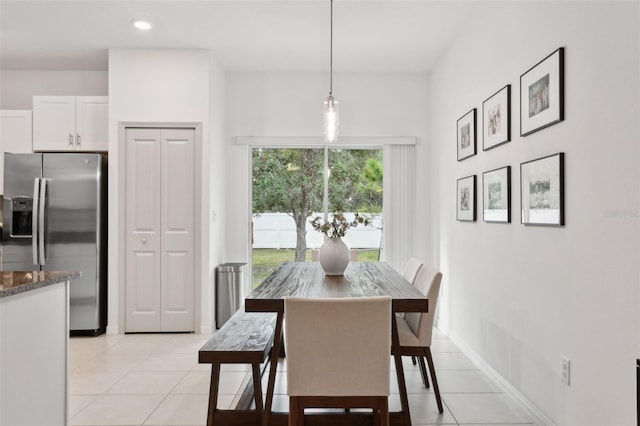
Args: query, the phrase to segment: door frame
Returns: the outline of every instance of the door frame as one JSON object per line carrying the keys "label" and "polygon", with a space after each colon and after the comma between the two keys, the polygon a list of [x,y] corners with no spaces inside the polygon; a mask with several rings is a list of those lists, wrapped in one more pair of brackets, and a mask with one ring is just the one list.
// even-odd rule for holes
{"label": "door frame", "polygon": [[[109,217],[109,229],[116,228],[118,244],[109,244],[110,255],[113,247],[117,252],[117,284],[109,283],[109,290],[117,288],[116,294],[108,296],[109,305],[116,303],[117,309],[109,308],[110,315],[117,314],[116,326],[108,325],[108,334],[124,334],[126,329],[125,316],[126,246],[126,215],[123,207],[126,201],[126,131],[130,128],[167,129],[193,129],[195,133],[195,224],[194,229],[195,245],[194,256],[195,264],[194,279],[195,283],[194,296],[194,310],[195,334],[211,332],[208,330],[204,330],[201,322],[202,314],[203,273],[202,266],[208,263],[203,260],[202,235],[209,235],[209,223],[203,220],[202,209],[203,203],[208,203],[209,198],[203,192],[203,162],[205,158],[202,145],[202,122],[118,122],[118,160],[117,165],[119,178],[117,182],[117,211],[116,218]],[[111,189],[109,194],[114,194]]]}

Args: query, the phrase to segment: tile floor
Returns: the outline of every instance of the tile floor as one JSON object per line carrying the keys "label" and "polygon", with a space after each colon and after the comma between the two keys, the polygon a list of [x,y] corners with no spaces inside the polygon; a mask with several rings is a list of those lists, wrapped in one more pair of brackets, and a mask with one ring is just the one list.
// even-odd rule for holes
{"label": "tile floor", "polygon": [[[70,338],[69,370],[70,404],[70,425],[176,425],[185,426],[206,424],[206,417],[210,366],[197,364],[197,352],[209,336],[188,334],[136,334],[129,335]],[[413,424],[417,426],[439,424],[527,425],[535,421],[514,403],[489,379],[444,335],[436,331],[432,349],[445,412],[439,415],[432,390],[423,387],[418,369],[406,357],[404,364]],[[222,371],[218,408],[229,408],[235,406],[238,392],[246,382],[248,369],[242,365],[224,365]],[[274,398],[274,410],[287,411],[287,404],[285,372],[286,366],[284,362],[278,368],[279,373]],[[400,405],[394,371],[392,371],[390,409],[398,410]]]}

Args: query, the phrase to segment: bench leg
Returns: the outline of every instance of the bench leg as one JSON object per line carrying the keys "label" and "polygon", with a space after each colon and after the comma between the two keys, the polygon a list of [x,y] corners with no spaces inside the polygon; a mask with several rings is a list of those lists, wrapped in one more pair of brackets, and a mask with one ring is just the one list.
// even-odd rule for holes
{"label": "bench leg", "polygon": [[260,365],[255,362],[252,366],[253,375],[254,393],[256,412],[257,425],[261,425],[263,416],[262,393],[261,382]]}
{"label": "bench leg", "polygon": [[217,403],[218,391],[220,368],[220,363],[211,363],[211,379],[209,397],[209,401],[207,419],[207,426],[214,426],[214,416],[217,409]]}
{"label": "bench leg", "polygon": [[270,355],[270,367],[267,390],[264,411],[262,419],[262,426],[269,426],[270,417],[272,405],[277,367],[279,355],[282,343],[282,326],[284,313],[279,311],[277,314],[275,333],[273,346]]}

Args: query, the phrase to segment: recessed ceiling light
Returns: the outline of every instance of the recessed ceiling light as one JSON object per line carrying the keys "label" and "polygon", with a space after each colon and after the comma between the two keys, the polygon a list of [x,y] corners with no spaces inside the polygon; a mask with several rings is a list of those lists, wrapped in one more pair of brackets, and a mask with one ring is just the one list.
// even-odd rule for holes
{"label": "recessed ceiling light", "polygon": [[139,20],[134,19],[133,21],[132,19],[132,25],[136,28],[140,30],[148,30],[152,28],[152,24],[147,21]]}

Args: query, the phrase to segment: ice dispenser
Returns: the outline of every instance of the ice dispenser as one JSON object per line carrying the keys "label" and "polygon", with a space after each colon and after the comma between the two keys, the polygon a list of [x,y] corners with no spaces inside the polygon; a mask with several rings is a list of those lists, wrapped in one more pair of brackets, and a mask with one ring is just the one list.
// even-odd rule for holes
{"label": "ice dispenser", "polygon": [[12,208],[12,222],[11,235],[15,237],[32,237],[33,199],[26,197],[14,197],[11,204]]}

